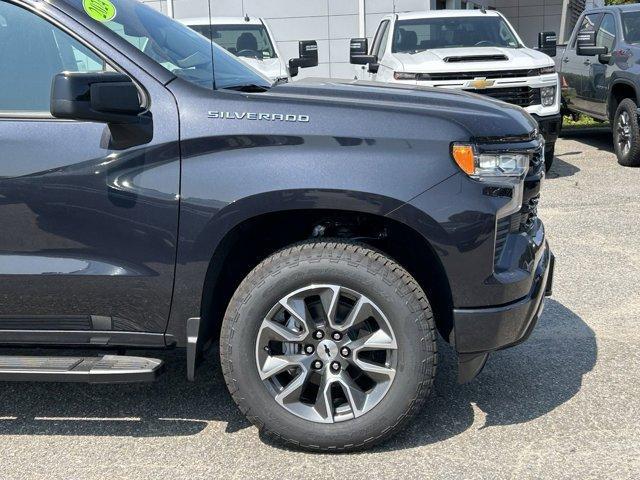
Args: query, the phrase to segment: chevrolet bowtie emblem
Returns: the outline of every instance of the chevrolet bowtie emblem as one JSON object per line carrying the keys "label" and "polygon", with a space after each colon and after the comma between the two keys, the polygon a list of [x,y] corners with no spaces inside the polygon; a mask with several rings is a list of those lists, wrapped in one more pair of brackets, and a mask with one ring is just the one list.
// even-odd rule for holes
{"label": "chevrolet bowtie emblem", "polygon": [[475,89],[484,89],[492,86],[496,83],[495,82],[494,80],[489,80],[488,81],[486,77],[478,77],[474,79],[475,80],[469,82],[468,86]]}

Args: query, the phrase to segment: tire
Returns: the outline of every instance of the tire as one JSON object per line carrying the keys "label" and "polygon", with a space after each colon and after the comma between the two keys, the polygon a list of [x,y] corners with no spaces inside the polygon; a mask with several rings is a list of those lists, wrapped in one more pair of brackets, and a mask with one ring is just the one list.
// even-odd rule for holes
{"label": "tire", "polygon": [[[253,269],[237,289],[230,302],[223,321],[220,343],[221,361],[225,381],[234,400],[245,416],[258,427],[263,437],[295,448],[318,451],[351,451],[364,449],[387,439],[399,431],[420,409],[432,388],[437,362],[434,319],[430,305],[423,291],[407,271],[386,256],[364,245],[337,241],[299,243],[273,254]],[[281,305],[295,305],[289,294],[298,299],[318,289],[318,302],[325,298],[327,305],[351,305],[366,305],[368,309],[354,323],[363,337],[349,343],[354,349],[349,359],[338,357],[329,358],[334,347],[326,348],[335,333],[329,328],[311,358],[326,358],[327,365],[311,374],[320,386],[339,375],[346,383],[337,382],[324,389],[330,393],[330,402],[310,387],[295,389],[295,379],[306,378],[301,367],[296,367],[298,376],[282,373],[286,378],[281,385],[279,376],[260,377],[270,364],[261,358],[308,358],[293,353],[318,341],[310,331],[320,327],[309,319],[324,319],[324,327],[330,321],[320,313],[314,317],[305,309],[305,324],[313,324],[299,347],[292,346],[288,357],[282,352],[292,343],[265,341],[275,332],[271,327],[290,312]],[[368,362],[369,356],[363,359],[366,350],[356,352],[356,343],[373,338],[374,332],[386,349],[390,337],[395,337],[395,349],[370,351],[371,358],[383,352],[384,363]],[[373,386],[353,388],[354,362],[370,370],[374,364],[384,372],[365,375],[378,380]],[[342,341],[349,342],[356,328],[345,328]],[[349,366],[336,373],[330,369],[337,360]],[[276,397],[285,391],[296,391],[278,404]],[[386,393],[375,401],[373,394],[386,388]],[[361,401],[363,389],[370,392],[365,402]],[[353,318],[343,312],[345,326]],[[394,377],[384,377],[393,370]],[[332,317],[338,321],[338,312]],[[329,307],[324,311],[337,311]],[[369,314],[366,321],[358,323]]]}
{"label": "tire", "polygon": [[555,156],[555,143],[553,144],[545,147],[545,153],[544,151],[545,161],[545,170],[547,173],[551,169]]}
{"label": "tire", "polygon": [[621,166],[640,167],[640,128],[638,118],[638,107],[632,99],[625,99],[620,102],[614,117],[613,131],[614,147],[618,162]]}

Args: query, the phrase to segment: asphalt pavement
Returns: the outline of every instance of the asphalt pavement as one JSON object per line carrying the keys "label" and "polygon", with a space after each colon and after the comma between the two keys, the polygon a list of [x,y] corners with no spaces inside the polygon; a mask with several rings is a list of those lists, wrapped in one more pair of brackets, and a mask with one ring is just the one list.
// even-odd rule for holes
{"label": "asphalt pavement", "polygon": [[554,293],[529,341],[517,347],[493,354],[481,376],[463,387],[455,383],[455,358],[448,347],[441,343],[442,360],[433,394],[414,424],[392,441],[366,453],[337,455],[312,454],[288,450],[265,442],[237,410],[225,388],[220,371],[212,362],[200,369],[196,383],[186,382],[184,356],[165,355],[169,370],[157,383],[144,385],[0,384],[0,479],[72,479],[326,478],[492,478],[587,478],[634,479],[640,475],[640,237],[640,170],[617,165],[608,131],[568,132],[556,147],[557,160],[544,185],[540,211],[557,259]]}

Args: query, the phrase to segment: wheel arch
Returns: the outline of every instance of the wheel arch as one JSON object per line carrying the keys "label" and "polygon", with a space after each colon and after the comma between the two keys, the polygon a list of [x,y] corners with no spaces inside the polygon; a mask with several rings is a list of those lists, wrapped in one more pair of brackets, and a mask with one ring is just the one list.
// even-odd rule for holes
{"label": "wheel arch", "polygon": [[612,122],[613,120],[619,104],[624,98],[631,98],[638,104],[637,85],[631,80],[623,78],[618,78],[613,81],[608,99],[608,113],[609,121]]}
{"label": "wheel arch", "polygon": [[[251,212],[254,214],[238,218],[220,239],[212,253],[206,269],[199,306],[201,321],[201,344],[217,339],[225,312],[232,295],[250,270],[271,254],[291,244],[313,238],[342,238],[346,241],[358,241],[373,247],[392,258],[410,272],[425,291],[432,305],[438,330],[447,341],[453,328],[453,304],[451,290],[445,268],[431,242],[415,229],[407,224],[388,217],[386,213],[398,208],[403,203],[377,196],[334,191],[330,192],[314,192],[314,206],[304,203],[295,205],[284,203],[278,208],[260,212],[242,205],[232,206],[235,212]],[[253,205],[266,205],[271,203],[258,198],[245,200]],[[434,224],[434,228],[438,228],[434,221],[420,211],[421,221]],[[234,212],[229,211],[218,215],[234,216]]]}

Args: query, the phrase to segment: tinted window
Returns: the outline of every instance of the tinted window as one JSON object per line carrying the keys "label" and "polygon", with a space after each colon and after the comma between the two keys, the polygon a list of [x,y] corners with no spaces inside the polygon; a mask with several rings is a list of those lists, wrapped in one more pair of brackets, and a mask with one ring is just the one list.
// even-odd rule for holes
{"label": "tinted window", "polygon": [[103,71],[104,65],[102,59],[76,40],[37,15],[7,2],[0,1],[0,111],[49,112],[51,87],[54,76],[63,71]]}
{"label": "tinted window", "polygon": [[393,52],[408,53],[413,53],[430,49],[483,46],[493,46],[509,48],[516,48],[520,46],[515,36],[504,20],[497,16],[477,16],[479,17],[433,18],[402,20],[396,22],[393,44]]}
{"label": "tinted window", "polygon": [[266,29],[264,25],[243,24],[241,25],[189,25],[190,28],[212,40],[217,44],[236,56],[264,59],[276,58],[277,56]]}
{"label": "tinted window", "polygon": [[615,44],[616,33],[616,29],[615,20],[614,16],[610,14],[606,14],[603,19],[600,25],[596,39],[596,45],[600,47],[607,47],[609,52],[612,51]]}
{"label": "tinted window", "polygon": [[[112,20],[101,22],[94,20],[97,28],[107,28],[126,40],[147,56],[152,59],[177,76],[197,85],[207,88],[226,88],[248,84],[253,84],[267,87],[271,86],[271,82],[257,71],[246,65],[225,50],[193,30],[136,0],[111,0],[115,12]],[[84,10],[82,0],[65,0],[82,15],[91,18]]]}
{"label": "tinted window", "polygon": [[640,43],[640,11],[636,12],[630,12],[622,14],[622,21],[624,33],[624,36],[627,42],[632,44],[636,44]]}
{"label": "tinted window", "polygon": [[389,20],[384,20],[379,26],[374,37],[373,44],[371,48],[371,54],[373,55],[378,53],[379,51],[382,39],[386,32],[389,24]]}
{"label": "tinted window", "polygon": [[377,46],[376,50],[374,54],[381,58],[385,50],[390,30],[390,22],[386,21],[384,26],[384,30]]}
{"label": "tinted window", "polygon": [[598,13],[593,14],[585,15],[580,25],[579,29],[576,30],[576,35],[573,42],[572,47],[576,48],[575,47],[577,40],[578,33],[584,31],[595,31],[595,26],[598,22],[600,18],[600,14]]}

